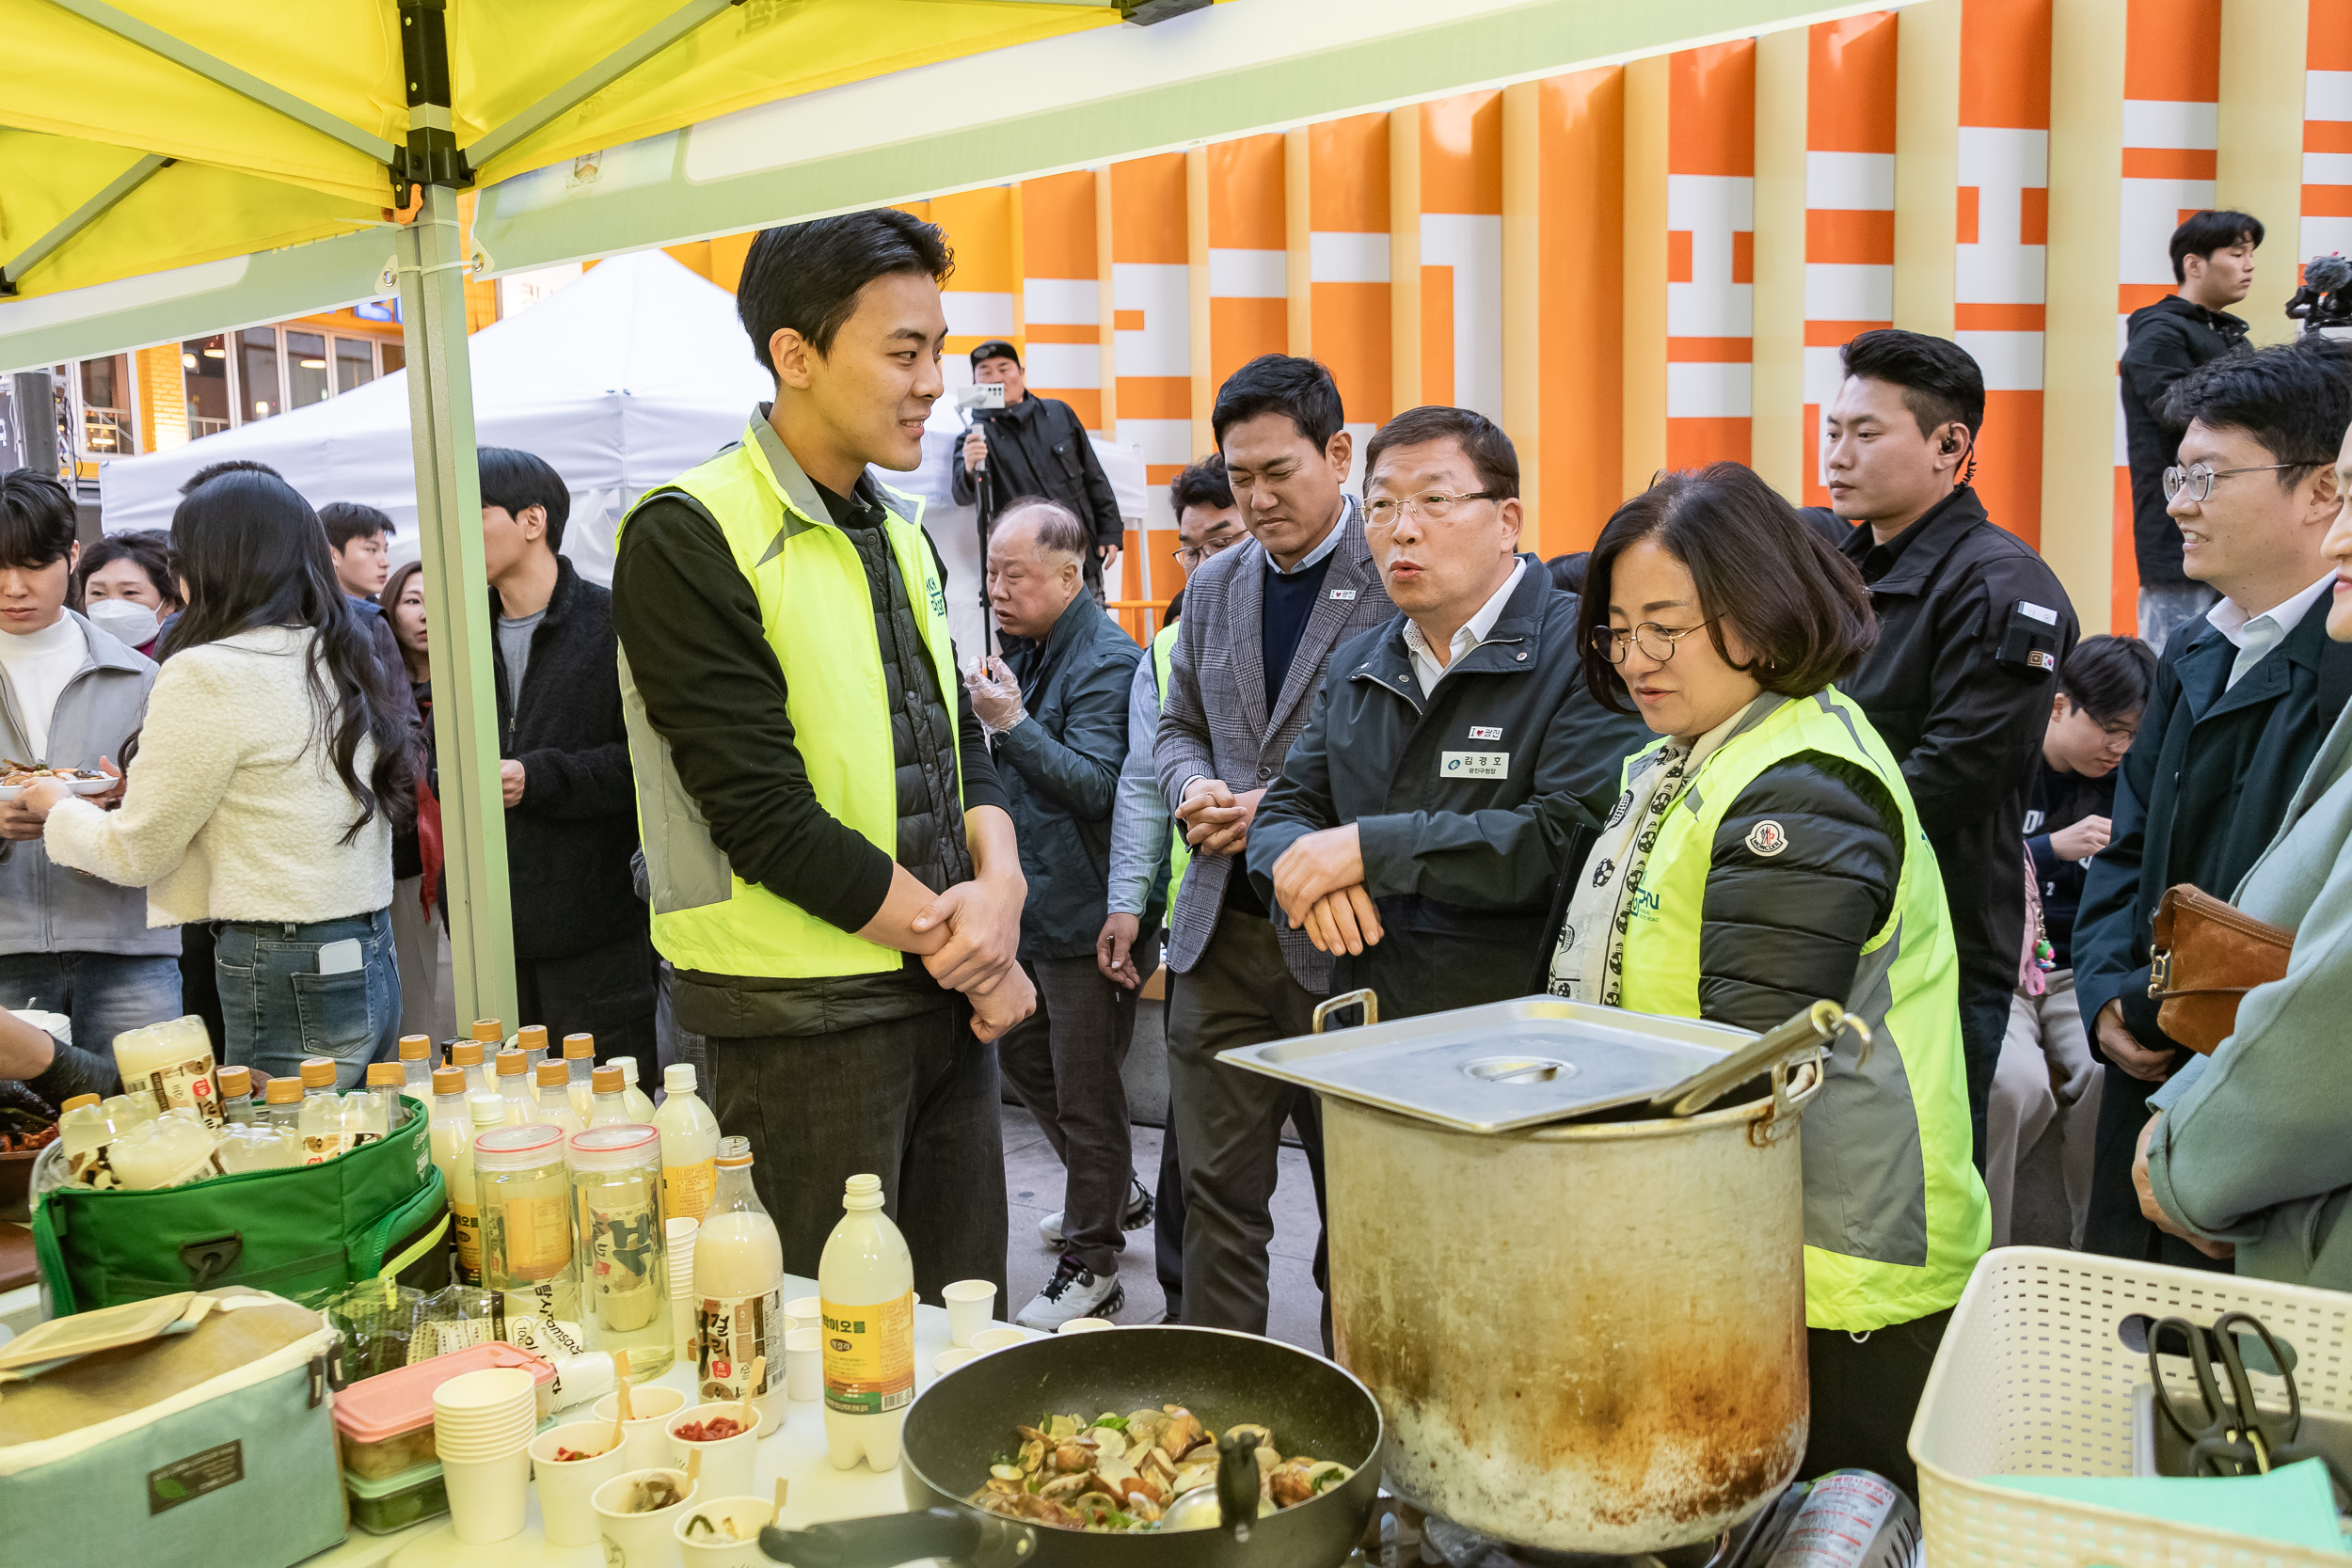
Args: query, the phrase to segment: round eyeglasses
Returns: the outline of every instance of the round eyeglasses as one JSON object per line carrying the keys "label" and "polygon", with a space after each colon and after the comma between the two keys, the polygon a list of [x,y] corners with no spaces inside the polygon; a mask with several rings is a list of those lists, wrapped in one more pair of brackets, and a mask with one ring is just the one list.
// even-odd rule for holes
{"label": "round eyeglasses", "polygon": [[1670,660],[1681,640],[1712,625],[1713,617],[1693,626],[1672,628],[1648,621],[1629,628],[1596,627],[1591,636],[1592,645],[1611,664],[1621,664],[1625,659],[1629,643],[1637,645],[1645,657],[1662,663]]}

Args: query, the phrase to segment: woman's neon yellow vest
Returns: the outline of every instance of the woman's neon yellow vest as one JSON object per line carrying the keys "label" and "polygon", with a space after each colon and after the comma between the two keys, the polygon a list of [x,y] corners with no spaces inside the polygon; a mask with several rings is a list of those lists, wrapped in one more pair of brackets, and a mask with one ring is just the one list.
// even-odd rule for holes
{"label": "woman's neon yellow vest", "polygon": [[[1160,703],[1165,705],[1168,687],[1170,660],[1179,625],[1172,620],[1155,635],[1151,648]],[[1171,862],[1166,919],[1171,920],[1175,900],[1189,862],[1190,852],[1182,829],[1178,827],[1171,830]]]}
{"label": "woman's neon yellow vest", "polygon": [[1957,961],[1937,867],[1897,763],[1860,710],[1830,687],[1758,714],[1707,758],[1661,823],[1633,899],[1623,952],[1622,1005],[1629,1010],[1699,1018],[1700,932],[1707,879],[1718,827],[1734,800],[1765,769],[1804,752],[1818,752],[1866,768],[1881,778],[1901,812],[1907,844],[1892,915],[1863,950],[1846,1007],[1870,1023],[1877,1044],[1868,1065],[1857,1071],[1852,1039],[1837,1043],[1827,1082],[1803,1117],[1807,1325],[1860,1333],[1908,1321],[1954,1306],[1990,1237],[1987,1196],[1971,1161],[1971,1126],[1957,1008]]}
{"label": "woman's neon yellow vest", "polygon": [[[682,492],[708,512],[755,592],[766,638],[782,669],[795,740],[818,801],[828,813],[896,859],[895,761],[884,672],[875,629],[875,605],[859,555],[768,422],[761,410],[741,442],[639,500]],[[858,937],[733,874],[671,766],[667,747],[648,723],[624,653],[621,673],[643,841],[653,895],[652,936],[656,946],[675,966],[730,975],[808,978],[886,973],[901,967],[903,955]],[[920,503],[885,487],[887,539],[951,714],[959,689],[944,593],[930,547],[919,529]]]}

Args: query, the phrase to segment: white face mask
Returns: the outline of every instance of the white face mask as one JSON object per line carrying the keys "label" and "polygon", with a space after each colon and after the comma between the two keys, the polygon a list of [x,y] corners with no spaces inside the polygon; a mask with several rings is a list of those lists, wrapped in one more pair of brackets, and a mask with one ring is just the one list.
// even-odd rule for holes
{"label": "white face mask", "polygon": [[92,624],[135,650],[154,639],[160,628],[158,617],[151,608],[133,600],[118,598],[92,600],[84,612]]}

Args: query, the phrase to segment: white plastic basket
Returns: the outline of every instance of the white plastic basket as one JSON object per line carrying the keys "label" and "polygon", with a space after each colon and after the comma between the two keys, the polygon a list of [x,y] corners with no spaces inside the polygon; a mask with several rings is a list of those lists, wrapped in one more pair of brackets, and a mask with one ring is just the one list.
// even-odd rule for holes
{"label": "white plastic basket", "polygon": [[[2206,1325],[2233,1308],[2256,1314],[2293,1353],[2296,1379],[2306,1412],[2352,1413],[2352,1295],[2052,1249],[2014,1247],[1988,1253],[1972,1276],[1940,1348],[1907,1444],[1918,1467],[1928,1559],[1934,1568],[2163,1568],[2212,1564],[2236,1568],[2344,1567],[2346,1558],[2006,1490],[1979,1478],[2032,1473],[2126,1476],[2133,1472],[2133,1392],[2147,1380],[2147,1355],[2127,1348],[2119,1332],[2126,1318],[2180,1316]],[[2258,1403],[2284,1402],[2282,1380],[2252,1372]],[[2185,1361],[2169,1356],[2187,1389]]]}

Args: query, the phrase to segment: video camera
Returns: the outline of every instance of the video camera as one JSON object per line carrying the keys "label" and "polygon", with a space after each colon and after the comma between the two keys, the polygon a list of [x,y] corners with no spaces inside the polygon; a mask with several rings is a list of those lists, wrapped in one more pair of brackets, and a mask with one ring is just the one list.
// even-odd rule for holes
{"label": "video camera", "polygon": [[2304,333],[2352,338],[2352,261],[2336,253],[2313,257],[2306,264],[2303,282],[2285,306],[2285,315],[2302,322]]}

